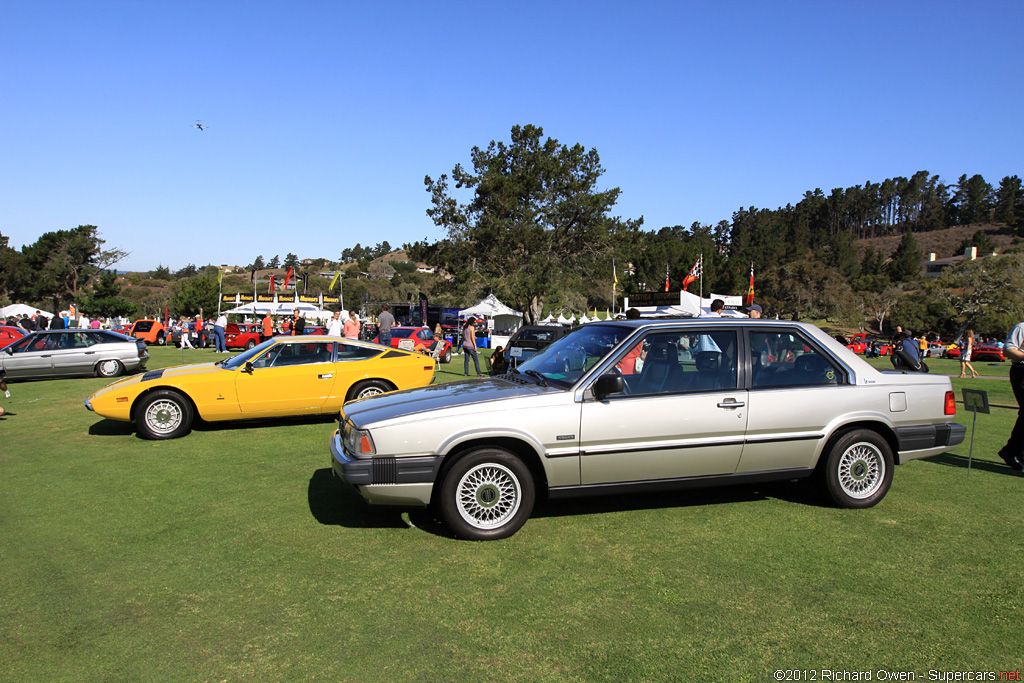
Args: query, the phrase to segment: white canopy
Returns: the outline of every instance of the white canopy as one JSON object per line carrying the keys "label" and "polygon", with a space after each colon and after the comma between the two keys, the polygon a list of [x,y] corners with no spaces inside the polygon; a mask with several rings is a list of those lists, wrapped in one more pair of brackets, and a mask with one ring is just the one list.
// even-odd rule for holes
{"label": "white canopy", "polygon": [[489,326],[493,332],[499,335],[514,331],[520,327],[523,315],[502,303],[492,294],[490,294],[476,305],[459,311],[459,317],[463,318],[477,316],[490,320]]}
{"label": "white canopy", "polygon": [[34,316],[37,310],[38,311],[48,318],[52,318],[53,314],[44,310],[28,306],[24,304],[12,304],[2,308],[0,308],[0,316],[6,317],[11,316],[16,316],[20,317],[24,315]]}
{"label": "white canopy", "polygon": [[722,299],[726,307],[721,313],[722,317],[728,317],[745,318],[747,314],[735,309],[743,306],[743,298],[739,296],[729,296],[712,294],[703,299],[696,295],[685,291],[681,291],[679,305],[635,306],[644,317],[698,317],[707,316],[711,313],[710,306],[715,299]]}
{"label": "white canopy", "polygon": [[324,320],[332,317],[333,313],[309,303],[296,303],[292,301],[283,301],[275,303],[266,302],[248,303],[229,310],[224,313],[229,314],[252,315],[263,315],[269,312],[273,315],[289,315],[297,308],[304,318],[314,318],[320,320]]}
{"label": "white canopy", "polygon": [[[581,325],[587,324],[591,322],[591,319],[587,317],[586,313],[585,313],[580,317],[579,321]],[[597,320],[597,318],[594,319]]]}

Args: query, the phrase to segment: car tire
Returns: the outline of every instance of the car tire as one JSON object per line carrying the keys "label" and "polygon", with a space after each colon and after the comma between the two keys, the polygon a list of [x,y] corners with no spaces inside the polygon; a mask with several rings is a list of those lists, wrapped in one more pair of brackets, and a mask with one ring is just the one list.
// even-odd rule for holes
{"label": "car tire", "polygon": [[501,448],[484,447],[470,451],[447,468],[441,479],[438,506],[443,521],[459,538],[482,541],[507,538],[520,529],[531,515],[535,500],[535,484],[530,470],[520,458]]}
{"label": "car tire", "polygon": [[160,332],[162,333],[158,333],[156,340],[156,344],[159,346],[164,346],[166,343],[166,339],[164,333]]}
{"label": "car tire", "polygon": [[822,474],[825,492],[839,508],[870,508],[883,499],[890,487],[893,475],[894,461],[891,449],[887,441],[877,432],[866,429],[856,429],[845,433],[835,440],[828,451]]}
{"label": "car tire", "polygon": [[452,351],[450,346],[444,353],[440,361],[445,364],[450,364],[452,357]]}
{"label": "car tire", "polygon": [[104,378],[113,378],[121,375],[124,371],[124,366],[116,359],[101,360],[97,365],[95,369],[97,376]]}
{"label": "car tire", "polygon": [[245,350],[249,350],[255,347],[257,345],[256,344],[255,340],[249,339],[251,340],[248,340],[245,346]]}
{"label": "car tire", "polygon": [[135,410],[135,424],[140,435],[150,440],[161,440],[178,438],[190,432],[194,415],[192,404],[188,399],[175,391],[157,390],[145,396]]}
{"label": "car tire", "polygon": [[386,383],[379,380],[365,380],[356,384],[350,389],[346,398],[346,402],[382,394],[394,390]]}

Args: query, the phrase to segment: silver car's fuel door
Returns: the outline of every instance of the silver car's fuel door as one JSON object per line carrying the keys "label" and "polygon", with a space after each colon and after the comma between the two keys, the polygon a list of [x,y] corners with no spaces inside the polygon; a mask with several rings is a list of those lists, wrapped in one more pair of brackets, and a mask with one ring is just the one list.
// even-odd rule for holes
{"label": "silver car's fuel door", "polygon": [[669,331],[652,331],[638,343],[619,355],[612,372],[622,376],[624,391],[583,401],[581,415],[581,476],[583,485],[649,481],[734,473],[741,457],[747,421],[747,392],[738,382],[738,328],[710,327],[690,327]]}

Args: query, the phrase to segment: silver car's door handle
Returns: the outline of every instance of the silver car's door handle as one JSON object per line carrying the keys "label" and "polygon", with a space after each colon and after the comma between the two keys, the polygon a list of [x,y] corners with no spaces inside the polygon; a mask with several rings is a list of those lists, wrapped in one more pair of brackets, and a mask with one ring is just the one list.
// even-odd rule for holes
{"label": "silver car's door handle", "polygon": [[734,408],[745,407],[745,402],[728,401],[723,402],[719,402],[716,407],[723,408]]}
{"label": "silver car's door handle", "polygon": [[318,379],[329,379],[333,377],[333,373],[328,373],[326,374],[322,374],[318,375]]}

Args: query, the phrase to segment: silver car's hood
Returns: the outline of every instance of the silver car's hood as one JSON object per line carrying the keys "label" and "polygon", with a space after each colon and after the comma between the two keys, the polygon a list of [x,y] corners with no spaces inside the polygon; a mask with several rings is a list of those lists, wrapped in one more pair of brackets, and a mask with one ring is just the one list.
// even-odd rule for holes
{"label": "silver car's hood", "polygon": [[548,392],[564,393],[567,389],[540,386],[528,379],[514,381],[498,377],[492,378],[464,380],[376,396],[348,403],[343,408],[344,415],[358,427],[362,428],[399,418],[405,418],[422,413],[444,409],[457,412],[466,406],[519,397],[535,396]]}

